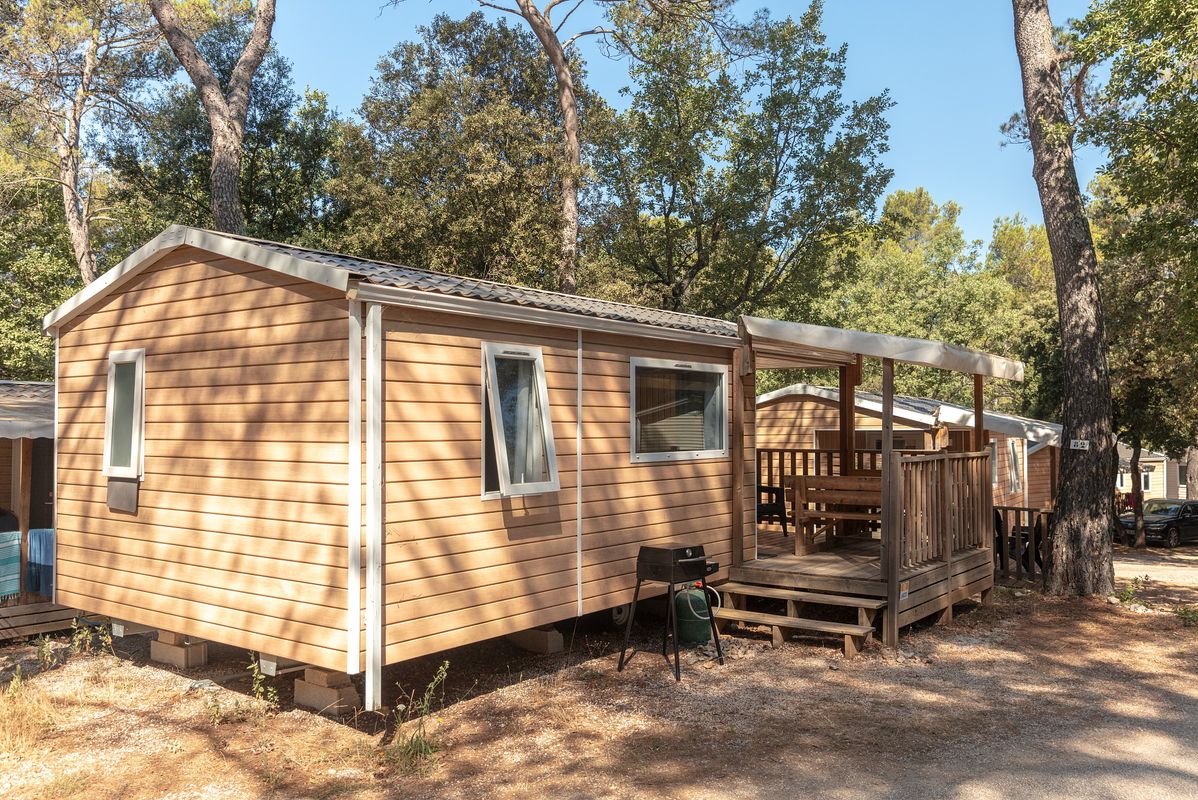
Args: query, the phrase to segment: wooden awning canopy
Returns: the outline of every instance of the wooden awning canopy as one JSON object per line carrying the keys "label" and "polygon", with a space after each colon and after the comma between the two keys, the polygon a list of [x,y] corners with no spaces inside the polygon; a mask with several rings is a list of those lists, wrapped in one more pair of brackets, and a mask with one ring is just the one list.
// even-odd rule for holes
{"label": "wooden awning canopy", "polygon": [[932,367],[969,374],[1018,381],[1023,381],[1024,366],[1021,362],[986,353],[936,341],[842,329],[816,325],[746,316],[740,318],[742,337],[753,350],[757,369],[790,368],[822,368],[848,366],[856,363],[858,355]]}

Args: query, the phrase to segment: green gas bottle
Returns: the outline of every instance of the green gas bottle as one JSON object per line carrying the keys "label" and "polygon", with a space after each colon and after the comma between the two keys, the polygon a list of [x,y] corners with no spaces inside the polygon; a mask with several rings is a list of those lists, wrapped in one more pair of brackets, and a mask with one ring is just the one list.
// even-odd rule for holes
{"label": "green gas bottle", "polygon": [[703,589],[690,587],[676,592],[674,602],[674,608],[677,621],[678,638],[681,643],[694,644],[703,644],[710,640],[710,626],[709,617],[710,611],[707,594]]}

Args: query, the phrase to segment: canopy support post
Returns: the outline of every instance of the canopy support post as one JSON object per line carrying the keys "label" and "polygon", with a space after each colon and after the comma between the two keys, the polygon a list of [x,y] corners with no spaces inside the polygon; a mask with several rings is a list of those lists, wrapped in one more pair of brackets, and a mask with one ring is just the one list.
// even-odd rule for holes
{"label": "canopy support post", "polygon": [[980,374],[973,374],[974,392],[974,450],[979,453],[987,446],[987,433],[985,429],[983,396],[984,376]]}
{"label": "canopy support post", "polygon": [[839,446],[840,474],[844,476],[854,475],[855,469],[855,384],[854,367],[850,365],[839,367]]}

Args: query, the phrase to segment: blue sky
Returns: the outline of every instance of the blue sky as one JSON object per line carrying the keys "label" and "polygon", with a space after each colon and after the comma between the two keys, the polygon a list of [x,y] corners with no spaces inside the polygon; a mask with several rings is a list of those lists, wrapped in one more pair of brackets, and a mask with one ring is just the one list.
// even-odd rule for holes
{"label": "blue sky", "polygon": [[[891,148],[885,159],[896,174],[888,189],[926,187],[937,201],[954,200],[962,207],[961,223],[968,238],[989,241],[994,218],[1018,212],[1038,223],[1042,216],[1031,172],[1031,156],[1022,145],[1001,146],[1000,124],[1023,104],[1012,30],[1011,8],[1008,0],[826,0],[824,27],[831,43],[846,42],[849,48],[848,98],[865,97],[887,87],[897,105],[887,114],[891,127]],[[478,8],[472,0],[409,0],[397,6],[382,7],[384,0],[289,0],[280,4],[275,30],[277,46],[293,63],[296,83],[324,90],[341,113],[353,113],[367,89],[378,59],[400,41],[414,38],[416,29],[440,12],[459,18]],[[626,64],[604,58],[592,45],[584,49],[591,86],[612,100],[627,81]],[[1055,23],[1085,14],[1087,0],[1050,0]],[[766,5],[776,17],[801,14],[807,3],[763,3],[740,0],[744,14]],[[1084,188],[1103,159],[1097,151],[1078,151],[1078,173]],[[570,20],[571,29],[595,24],[595,13],[588,7]]]}

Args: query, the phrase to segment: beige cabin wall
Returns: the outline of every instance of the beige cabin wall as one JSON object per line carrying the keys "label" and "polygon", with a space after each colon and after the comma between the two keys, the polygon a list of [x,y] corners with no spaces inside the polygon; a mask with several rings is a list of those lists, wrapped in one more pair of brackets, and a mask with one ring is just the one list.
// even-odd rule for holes
{"label": "beige cabin wall", "polygon": [[[578,446],[578,343],[576,330],[504,323],[469,317],[387,308],[385,312],[386,531],[384,552],[385,662],[389,663],[575,616],[579,606],[578,571],[581,546],[582,612],[596,611],[630,601],[635,578],[635,557],[640,544],[674,539],[701,544],[724,565],[731,561],[732,458],[633,464],[630,457],[629,358],[635,356],[730,362],[730,351],[583,331],[581,451]],[[481,345],[489,341],[542,347],[561,489],[536,497],[481,499]],[[745,534],[747,552],[755,548],[751,526]],[[752,437],[744,445],[751,455]]]}
{"label": "beige cabin wall", "polygon": [[[345,666],[346,550],[347,304],[343,294],[294,278],[182,247],[76,319],[60,335],[58,388],[58,600],[75,608],[339,670]],[[107,360],[110,350],[145,348],[145,470],[135,514],[109,512],[102,466]]]}
{"label": "beige cabin wall", "polygon": [[0,507],[15,512],[15,504],[13,494],[13,483],[12,479],[13,463],[13,446],[14,440],[0,437]]}
{"label": "beige cabin wall", "polygon": [[[789,396],[759,405],[756,409],[756,426],[757,448],[762,449],[808,449],[816,447],[816,431],[839,429],[839,407],[835,402],[819,398]],[[857,429],[881,429],[880,417],[858,412],[854,417]],[[920,427],[895,421],[895,430],[916,430]]]}
{"label": "beige cabin wall", "polygon": [[1028,505],[1033,508],[1042,509],[1051,507],[1053,499],[1051,495],[1052,481],[1053,447],[1047,446],[1032,453],[1028,460],[1028,490],[1027,495]]}

